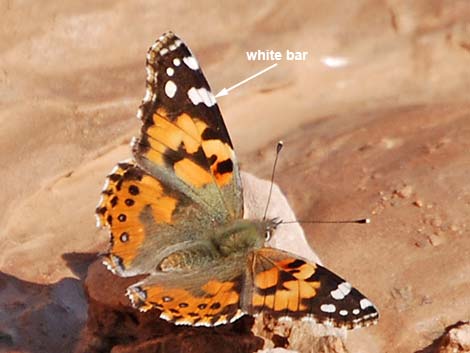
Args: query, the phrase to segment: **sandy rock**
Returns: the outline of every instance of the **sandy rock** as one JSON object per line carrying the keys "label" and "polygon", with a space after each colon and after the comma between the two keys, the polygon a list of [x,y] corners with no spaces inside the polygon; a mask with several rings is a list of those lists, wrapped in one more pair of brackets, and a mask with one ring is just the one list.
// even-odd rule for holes
{"label": "sandy rock", "polygon": [[[426,349],[448,324],[470,318],[469,251],[469,228],[470,190],[468,179],[470,129],[468,91],[470,84],[470,8],[466,0],[409,1],[405,0],[337,2],[313,1],[281,2],[224,2],[209,0],[202,6],[190,6],[184,1],[158,2],[145,0],[138,2],[0,1],[2,23],[0,61],[0,122],[0,164],[2,172],[0,199],[0,352],[73,352],[79,333],[87,321],[87,304],[82,292],[83,276],[92,256],[106,248],[107,236],[95,229],[93,212],[105,176],[118,160],[129,158],[129,139],[139,132],[134,113],[145,92],[145,52],[154,39],[170,28],[186,40],[198,58],[214,90],[236,83],[268,64],[246,60],[245,51],[270,48],[311,51],[308,62],[285,63],[218,100],[243,170],[269,179],[277,139],[285,142],[275,178],[300,220],[336,220],[371,217],[370,225],[303,225],[307,239],[330,269],[343,276],[371,298],[382,313],[378,326],[349,332],[346,346],[350,352],[434,352]],[[390,191],[405,182],[416,190],[408,199],[394,198]],[[432,247],[427,236],[437,231],[444,243]],[[412,288],[412,297],[394,295],[393,288]],[[441,218],[441,227],[423,221],[427,214]],[[342,67],[329,66],[333,59],[340,59]],[[76,256],[74,262],[64,258],[69,254]],[[279,345],[286,341],[276,337]]]}
{"label": "sandy rock", "polygon": [[470,352],[470,322],[461,322],[454,327],[449,330],[441,340],[441,342],[438,348],[437,353],[466,353]]}

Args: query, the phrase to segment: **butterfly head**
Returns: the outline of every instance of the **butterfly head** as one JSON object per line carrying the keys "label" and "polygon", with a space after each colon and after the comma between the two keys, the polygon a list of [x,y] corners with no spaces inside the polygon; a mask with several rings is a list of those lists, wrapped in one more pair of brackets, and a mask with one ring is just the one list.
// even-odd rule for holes
{"label": "butterfly head", "polygon": [[283,221],[279,218],[274,218],[272,219],[268,219],[262,222],[264,225],[264,227],[265,241],[269,241],[271,238],[274,232],[277,228],[282,222]]}
{"label": "butterfly head", "polygon": [[280,219],[262,220],[250,220],[242,219],[234,222],[228,226],[222,228],[217,231],[213,240],[221,254],[225,256],[237,253],[247,252],[264,246],[266,241],[269,240],[276,228],[280,223]]}

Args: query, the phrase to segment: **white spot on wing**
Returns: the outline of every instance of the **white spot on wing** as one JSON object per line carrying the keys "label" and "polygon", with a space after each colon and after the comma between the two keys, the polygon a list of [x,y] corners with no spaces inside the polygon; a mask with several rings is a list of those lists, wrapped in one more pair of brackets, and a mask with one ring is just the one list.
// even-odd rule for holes
{"label": "white spot on wing", "polygon": [[115,165],[110,172],[110,174],[114,174],[120,169],[119,165]]}
{"label": "white spot on wing", "polygon": [[152,94],[153,94],[151,89],[149,88],[147,88],[146,91],[146,93],[143,99],[144,102],[149,102],[152,98]]}
{"label": "white spot on wing", "polygon": [[167,68],[166,72],[168,76],[171,76],[169,77],[173,76],[174,72],[174,69],[170,67],[168,68]]}
{"label": "white spot on wing", "polygon": [[171,319],[171,317],[167,314],[164,312],[163,311],[160,315],[160,318],[164,319],[168,321],[172,320]]}
{"label": "white spot on wing", "polygon": [[239,309],[238,309],[234,316],[230,319],[230,322],[233,322],[239,319],[240,317],[244,316],[244,312]]}
{"label": "white spot on wing", "polygon": [[368,299],[364,298],[360,301],[360,306],[362,310],[363,310],[369,307],[372,307],[373,305]]}
{"label": "white spot on wing", "polygon": [[103,188],[102,190],[104,191],[108,189],[109,185],[109,178],[106,178],[104,183]]}
{"label": "white spot on wing", "polygon": [[176,66],[180,66],[181,62],[182,61],[178,58],[174,58],[173,60],[173,64]]}
{"label": "white spot on wing", "polygon": [[171,80],[169,80],[165,85],[165,91],[166,95],[170,98],[174,98],[175,94],[176,94],[177,88],[176,84]]}
{"label": "white spot on wing", "polygon": [[226,318],[222,318],[222,317],[218,319],[214,324],[214,326],[216,326],[228,323],[227,319]]}
{"label": "white spot on wing", "polygon": [[333,304],[324,304],[320,306],[320,310],[326,313],[334,313],[336,310],[336,306]]}
{"label": "white spot on wing", "polygon": [[311,315],[307,315],[303,317],[302,316],[301,321],[306,322],[316,322],[315,318]]}
{"label": "white spot on wing", "polygon": [[155,78],[155,73],[153,67],[149,66],[146,66],[147,80],[149,83],[153,83]]}
{"label": "white spot on wing", "polygon": [[166,48],[162,48],[159,53],[160,53],[161,56],[167,55],[166,54],[170,51]]}
{"label": "white spot on wing", "polygon": [[282,316],[278,318],[278,321],[283,322],[289,322],[293,321],[292,317],[288,316]]}
{"label": "white spot on wing", "polygon": [[135,136],[133,137],[132,138],[130,142],[130,147],[132,148],[137,144],[138,140]]}
{"label": "white spot on wing", "polygon": [[96,227],[99,228],[103,227],[102,226],[102,224],[100,218],[96,213],[95,215],[96,223]]}
{"label": "white spot on wing", "polygon": [[184,57],[183,60],[184,62],[190,69],[195,70],[199,69],[199,65],[196,59],[192,56],[187,56],[189,57]]}
{"label": "white spot on wing", "polygon": [[348,312],[347,310],[340,310],[339,313],[341,316],[347,316]]}
{"label": "white spot on wing", "polygon": [[355,309],[352,311],[354,315],[358,315],[360,312],[360,310],[359,309]]}
{"label": "white spot on wing", "polygon": [[346,296],[349,294],[352,288],[351,284],[347,282],[342,282],[342,283],[338,285],[337,289],[331,291],[331,295],[334,299],[338,300],[342,300]]}
{"label": "white spot on wing", "polygon": [[207,90],[204,87],[197,89],[193,87],[192,88],[188,90],[188,96],[191,101],[194,105],[196,105],[200,103],[204,103],[206,106],[210,107],[216,104],[216,102],[215,98],[211,92]]}
{"label": "white spot on wing", "polygon": [[211,326],[208,322],[202,321],[195,323],[194,326],[200,326],[211,327]]}

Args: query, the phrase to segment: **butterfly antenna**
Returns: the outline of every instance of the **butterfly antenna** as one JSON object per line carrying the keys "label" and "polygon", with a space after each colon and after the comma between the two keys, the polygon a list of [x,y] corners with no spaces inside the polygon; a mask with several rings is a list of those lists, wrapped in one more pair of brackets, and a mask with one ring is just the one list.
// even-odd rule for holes
{"label": "butterfly antenna", "polygon": [[283,143],[282,141],[278,141],[276,148],[276,153],[271,176],[270,188],[266,205],[263,217],[263,221],[267,219],[266,218],[272,193],[274,181],[275,172],[278,159],[280,152],[281,151],[283,147]]}
{"label": "butterfly antenna", "polygon": [[357,224],[370,224],[371,220],[368,218],[362,218],[364,219],[351,220],[331,221],[320,221],[316,220],[306,221],[299,220],[295,221],[282,221],[281,224],[304,223],[303,224],[317,223],[320,224],[341,224],[345,223],[352,224],[350,223]]}

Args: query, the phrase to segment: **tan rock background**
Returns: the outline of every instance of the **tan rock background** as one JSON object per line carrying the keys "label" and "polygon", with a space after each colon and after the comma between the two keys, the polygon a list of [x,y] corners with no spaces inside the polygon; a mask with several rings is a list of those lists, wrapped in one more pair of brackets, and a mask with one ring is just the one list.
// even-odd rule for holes
{"label": "tan rock background", "polygon": [[[465,0],[263,1],[258,2],[120,1],[4,1],[0,1],[0,162],[3,184],[0,195],[0,350],[28,352],[70,351],[86,318],[86,302],[78,289],[91,253],[106,249],[107,235],[95,229],[93,213],[105,175],[117,161],[129,157],[128,141],[140,128],[134,116],[144,92],[144,66],[146,50],[160,34],[170,29],[185,39],[198,58],[214,91],[232,85],[270,64],[246,61],[245,51],[261,49],[310,51],[306,62],[281,62],[277,68],[218,100],[244,170],[268,178],[276,139],[283,138],[285,145],[276,178],[300,219],[337,220],[371,216],[372,225],[306,225],[304,229],[316,251],[326,265],[351,281],[375,301],[383,316],[378,326],[352,332],[346,344],[351,352],[431,352],[447,326],[470,319],[470,240],[469,235],[470,181],[470,3]],[[328,58],[342,58],[345,66],[335,68],[327,67]]]}

